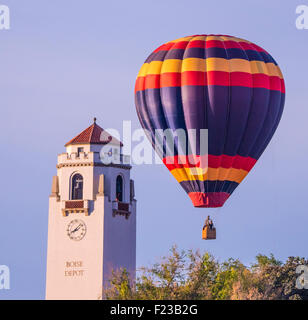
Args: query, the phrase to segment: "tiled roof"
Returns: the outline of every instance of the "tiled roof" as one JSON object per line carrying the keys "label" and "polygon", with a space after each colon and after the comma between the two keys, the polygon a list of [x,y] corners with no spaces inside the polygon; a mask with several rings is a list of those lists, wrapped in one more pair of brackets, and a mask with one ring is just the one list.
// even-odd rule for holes
{"label": "tiled roof", "polygon": [[94,123],[75,137],[64,145],[67,146],[73,144],[104,144],[104,145],[109,143],[116,144],[123,146],[122,142],[121,142],[112,136],[106,131],[96,124],[96,122],[94,119]]}

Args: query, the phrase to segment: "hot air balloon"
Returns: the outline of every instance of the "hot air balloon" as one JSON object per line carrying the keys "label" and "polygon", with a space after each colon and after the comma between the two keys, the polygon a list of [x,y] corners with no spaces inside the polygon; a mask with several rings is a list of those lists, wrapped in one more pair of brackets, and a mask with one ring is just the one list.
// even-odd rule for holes
{"label": "hot air balloon", "polygon": [[[277,63],[269,53],[259,46],[249,41],[235,37],[223,35],[193,35],[165,43],[152,52],[141,67],[135,85],[135,101],[137,113],[142,127],[148,132],[148,136],[152,144],[159,152],[163,162],[174,177],[187,193],[195,207],[209,208],[221,207],[253,167],[269,143],[281,119],[285,98],[285,88],[283,76]],[[202,143],[198,139],[198,132],[195,144],[195,152],[191,152],[196,161],[190,162],[188,158],[191,154],[188,147],[182,146],[180,141],[175,146],[174,154],[170,154],[168,145],[157,149],[157,131],[161,132],[167,130],[174,131],[180,129],[187,133],[188,145],[192,144],[190,130],[201,132],[203,128],[208,130],[208,148],[206,153],[201,152]],[[207,158],[206,162],[201,160]]]}

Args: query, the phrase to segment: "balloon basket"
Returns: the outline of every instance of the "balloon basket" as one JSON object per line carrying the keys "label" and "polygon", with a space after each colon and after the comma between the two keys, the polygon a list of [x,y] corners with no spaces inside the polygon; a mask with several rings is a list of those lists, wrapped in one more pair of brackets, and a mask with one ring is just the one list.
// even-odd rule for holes
{"label": "balloon basket", "polygon": [[216,239],[216,228],[213,227],[212,229],[208,226],[206,226],[202,231],[202,239],[205,240],[212,240]]}

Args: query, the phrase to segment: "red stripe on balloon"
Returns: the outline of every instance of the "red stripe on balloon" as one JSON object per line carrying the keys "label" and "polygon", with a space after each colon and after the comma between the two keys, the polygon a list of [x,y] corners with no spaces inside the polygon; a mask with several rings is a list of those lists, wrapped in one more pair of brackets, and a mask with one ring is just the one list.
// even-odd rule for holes
{"label": "red stripe on balloon", "polygon": [[[228,169],[229,168],[241,169],[246,171],[250,171],[255,164],[257,160],[250,157],[245,157],[238,155],[234,156],[224,155],[215,156],[217,155],[208,155],[208,167],[213,168],[218,168],[220,167]],[[186,155],[188,156],[177,156],[169,157],[164,157],[163,162],[170,171],[177,168],[181,168],[186,167],[184,168],[197,167],[204,167],[205,161],[201,159],[199,155],[192,156]]]}
{"label": "red stripe on balloon", "polygon": [[186,71],[181,73],[173,72],[175,73],[167,73],[151,75],[147,75],[144,83],[144,77],[138,77],[135,88],[135,92],[141,90],[158,88],[169,87],[177,87],[187,85],[193,85],[200,86],[209,85],[232,86],[240,86],[254,88],[262,88],[279,91],[285,93],[284,81],[276,76],[270,76],[263,74],[253,74],[242,72],[235,72],[211,71],[207,72],[193,71]]}
{"label": "red stripe on balloon", "polygon": [[[156,75],[147,75],[145,78],[145,89],[154,88],[159,88],[161,87],[160,80],[160,74]],[[173,84],[175,85],[174,86],[178,86],[177,84]],[[171,86],[173,86],[174,85],[170,85]]]}
{"label": "red stripe on balloon", "polygon": [[173,46],[168,50],[173,49],[171,50],[176,49],[186,49],[187,45],[189,42],[187,41],[180,41],[182,42],[173,43]]}
{"label": "red stripe on balloon", "polygon": [[141,91],[145,89],[145,77],[139,77],[136,79],[135,86],[135,94],[137,91]]}
{"label": "red stripe on balloon", "polygon": [[168,51],[172,49],[176,49],[199,48],[219,48],[230,49],[235,48],[245,50],[254,50],[254,51],[267,53],[267,51],[260,47],[256,45],[240,41],[224,40],[218,41],[220,40],[192,40],[190,41],[182,41],[173,43],[173,42],[168,43],[161,46],[157,48],[154,52],[164,51]]}
{"label": "red stripe on balloon", "polygon": [[160,87],[179,87],[184,84],[183,83],[181,79],[181,73],[162,73],[161,76],[161,80]]}
{"label": "red stripe on balloon", "polygon": [[210,192],[206,193],[198,192],[190,192],[188,194],[192,202],[195,207],[205,208],[209,207],[213,208],[214,207],[222,207],[226,200],[229,198],[230,194],[225,192]]}
{"label": "red stripe on balloon", "polygon": [[175,44],[173,43],[168,43],[164,44],[159,47],[155,50],[154,51],[154,52],[163,51],[167,51]]}
{"label": "red stripe on balloon", "polygon": [[[209,73],[198,71],[186,71],[181,73],[181,78],[182,82],[181,84],[182,86],[187,85],[197,85],[195,86],[202,85],[208,85],[208,77]],[[223,81],[222,77],[219,81]]]}

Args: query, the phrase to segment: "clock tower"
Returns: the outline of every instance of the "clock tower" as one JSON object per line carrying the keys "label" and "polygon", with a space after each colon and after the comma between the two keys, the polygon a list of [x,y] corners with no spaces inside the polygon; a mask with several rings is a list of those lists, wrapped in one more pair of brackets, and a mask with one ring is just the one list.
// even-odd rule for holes
{"label": "clock tower", "polygon": [[130,179],[130,170],[129,157],[122,154],[122,143],[110,135],[98,125],[95,118],[94,123],[66,144],[66,152],[58,155],[57,175],[53,177],[51,194],[49,199],[48,241],[46,283],[46,299],[102,299],[102,286],[107,284],[113,270],[124,268],[130,273],[132,279],[135,279],[136,259],[136,203],[134,191],[134,181]]}

